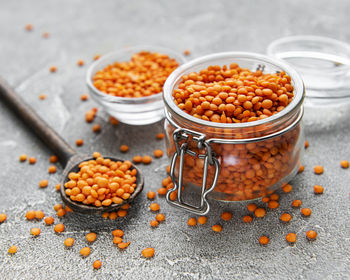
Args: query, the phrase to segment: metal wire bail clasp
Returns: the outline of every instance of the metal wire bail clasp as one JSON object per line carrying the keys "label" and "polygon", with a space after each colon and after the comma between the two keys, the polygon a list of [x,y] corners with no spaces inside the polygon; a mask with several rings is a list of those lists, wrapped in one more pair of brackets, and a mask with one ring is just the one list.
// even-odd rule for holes
{"label": "metal wire bail clasp", "polygon": [[[170,175],[174,185],[174,187],[167,192],[166,197],[167,202],[172,205],[198,215],[204,215],[208,213],[210,209],[210,206],[206,197],[214,188],[217,182],[219,171],[219,162],[211,148],[210,144],[206,140],[204,134],[181,128],[179,128],[174,131],[173,136],[176,150],[172,158],[171,164]],[[203,177],[201,191],[200,205],[196,206],[185,203],[182,198],[183,173],[184,163],[184,157],[186,153],[194,157],[197,157],[204,160],[203,173]],[[206,188],[208,172],[208,164],[216,167],[213,181],[210,187]],[[193,136],[191,140],[197,142],[198,150],[205,150],[204,154],[197,153],[189,149],[188,144],[189,136]],[[173,191],[177,191],[177,200],[172,201],[169,196]],[[179,163],[178,178],[176,178],[175,171],[176,163],[179,156]]]}

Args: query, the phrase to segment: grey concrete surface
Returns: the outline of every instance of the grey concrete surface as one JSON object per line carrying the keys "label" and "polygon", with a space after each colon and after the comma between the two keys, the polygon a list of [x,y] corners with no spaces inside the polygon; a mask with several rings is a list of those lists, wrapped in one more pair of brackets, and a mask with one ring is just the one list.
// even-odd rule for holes
{"label": "grey concrete surface", "polygon": [[[350,159],[349,139],[350,135],[349,107],[308,110],[305,122],[306,136],[310,144],[303,161],[307,169],[292,181],[293,193],[281,194],[280,208],[269,212],[264,219],[254,220],[252,224],[244,224],[241,217],[247,213],[245,203],[225,204],[213,202],[207,225],[190,228],[186,225],[189,214],[171,207],[161,198],[156,198],[168,220],[156,229],[151,229],[148,222],[155,216],[147,210],[150,203],[146,198],[146,191],[158,189],[165,174],[168,158],[156,159],[150,166],[141,166],[146,178],[145,190],[135,202],[126,218],[110,222],[97,216],[87,216],[71,213],[61,220],[56,217],[52,206],[62,201],[53,188],[61,176],[62,166],[54,176],[47,173],[50,151],[0,102],[0,211],[8,214],[8,220],[0,226],[0,279],[285,279],[350,279],[350,258],[349,187],[350,171],[339,168],[339,160]],[[76,65],[77,59],[83,59],[89,64],[95,53],[105,53],[128,46],[147,44],[164,46],[181,52],[185,49],[192,50],[191,58],[214,52],[233,50],[240,50],[264,53],[269,42],[281,36],[304,34],[323,35],[350,42],[349,1],[301,0],[288,1],[268,0],[246,1],[134,1],[67,1],[8,1],[0,0],[0,73],[36,111],[71,144],[78,138],[84,138],[85,144],[79,151],[89,153],[94,151],[129,158],[137,154],[149,154],[156,148],[164,148],[164,142],[154,140],[156,133],[162,130],[161,122],[141,128],[121,124],[113,128],[108,122],[106,114],[100,111],[95,122],[102,124],[102,132],[97,135],[91,132],[91,125],[84,122],[84,112],[96,105],[91,100],[82,103],[78,97],[88,91],[83,81],[87,65],[81,68]],[[66,225],[66,231],[59,235],[53,234],[53,228],[40,222],[27,222],[23,216],[29,209],[40,209]],[[122,228],[131,244],[124,252],[113,246],[111,232],[115,228]],[[96,231],[98,235],[90,256],[84,259],[79,256],[79,249],[87,245],[83,235],[90,231]],[[290,207],[291,200],[299,198],[314,212],[306,219]],[[154,246],[156,252],[154,258],[147,260],[141,257],[141,249]],[[37,157],[37,164],[19,163],[18,158],[21,153]],[[279,223],[279,215],[285,211],[292,213],[294,218],[289,225]],[[289,232],[296,232],[299,238],[294,246],[288,245],[283,237]],[[313,228],[320,234],[315,242],[306,241],[305,232]],[[228,222],[220,221],[220,213],[225,210],[233,211],[233,219]],[[258,237],[264,233],[272,240],[267,247],[258,245]],[[313,175],[312,165],[323,164],[326,172],[320,176]],[[68,251],[62,243],[66,237],[74,237],[77,243]],[[314,196],[312,187],[315,183],[325,186],[324,195]],[[41,227],[42,233],[38,238],[32,238],[28,231],[35,226]],[[123,155],[119,151],[119,145],[125,143],[130,144],[130,153]],[[222,233],[213,233],[210,228],[215,222],[223,225]],[[96,258],[102,260],[102,268],[95,272],[91,265]],[[18,245],[18,254],[11,256],[7,252],[9,245]],[[43,179],[49,179],[49,188],[38,189],[38,182]],[[28,23],[35,25],[33,32],[26,32],[23,27]],[[52,64],[58,67],[58,73],[50,74],[48,70]],[[37,97],[42,93],[47,94],[47,99],[41,102]],[[50,39],[42,38],[42,32],[50,32]]]}

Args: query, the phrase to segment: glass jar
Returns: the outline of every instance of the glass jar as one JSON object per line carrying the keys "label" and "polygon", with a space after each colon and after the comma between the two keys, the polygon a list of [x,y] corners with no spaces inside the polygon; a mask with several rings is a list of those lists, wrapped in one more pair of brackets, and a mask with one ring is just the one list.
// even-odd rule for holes
{"label": "glass jar", "polygon": [[[191,61],[179,67],[168,78],[163,88],[163,97],[166,117],[165,128],[167,138],[167,155],[172,158],[170,175],[174,184],[173,188],[168,191],[166,198],[171,205],[184,209],[196,214],[203,215],[209,212],[210,208],[207,198],[225,201],[244,201],[259,198],[271,193],[288,182],[297,174],[303,149],[304,139],[301,121],[303,116],[304,85],[298,73],[288,65],[276,59],[254,53],[234,52],[228,52],[209,55]],[[239,123],[216,123],[197,118],[183,111],[174,103],[172,94],[181,81],[181,77],[192,72],[197,72],[211,65],[229,65],[233,62],[252,71],[261,70],[265,73],[274,73],[278,71],[283,71],[291,77],[291,83],[294,87],[294,97],[290,104],[281,111],[267,118],[251,122]],[[187,203],[183,195],[185,189],[190,187],[200,191],[200,199],[197,205]],[[170,193],[177,192],[176,199]]]}

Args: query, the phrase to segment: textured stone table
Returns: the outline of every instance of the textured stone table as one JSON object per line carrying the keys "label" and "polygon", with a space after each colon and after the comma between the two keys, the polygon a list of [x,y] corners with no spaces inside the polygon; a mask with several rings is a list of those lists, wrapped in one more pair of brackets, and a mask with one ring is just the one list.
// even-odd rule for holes
{"label": "textured stone table", "polygon": [[[304,159],[305,171],[292,181],[293,193],[281,195],[279,210],[270,211],[263,220],[254,220],[252,224],[244,224],[241,217],[247,213],[244,203],[228,204],[214,203],[206,225],[189,228],[186,224],[189,214],[172,208],[162,199],[157,199],[168,220],[156,229],[151,229],[148,222],[155,216],[147,210],[150,203],[146,198],[146,191],[158,189],[165,175],[166,158],[155,160],[150,166],[141,166],[146,178],[145,190],[135,202],[126,218],[110,222],[98,216],[86,216],[70,212],[63,220],[67,230],[61,235],[54,234],[52,227],[44,226],[42,222],[29,222],[24,219],[25,210],[41,209],[48,215],[55,215],[52,205],[62,201],[54,188],[61,175],[61,166],[55,175],[47,175],[51,152],[0,102],[0,212],[7,212],[8,220],[0,226],[0,279],[274,279],[350,279],[349,171],[339,168],[340,159],[350,159],[349,139],[350,135],[349,108],[306,110],[306,136],[310,143]],[[185,49],[192,50],[191,58],[218,51],[240,50],[264,53],[269,42],[281,36],[301,34],[310,34],[328,36],[350,42],[349,4],[347,0],[330,2],[325,0],[301,1],[260,0],[256,1],[162,1],[8,1],[0,0],[0,73],[36,111],[71,144],[78,138],[85,139],[85,145],[77,150],[90,153],[96,150],[102,153],[131,158],[135,154],[149,154],[156,148],[164,148],[164,143],[154,140],[156,134],[162,130],[161,123],[143,127],[131,127],[123,124],[113,127],[108,123],[106,114],[100,111],[95,122],[102,124],[102,133],[92,134],[91,125],[84,122],[84,113],[96,105],[91,101],[81,102],[79,96],[87,91],[84,80],[87,65],[81,68],[76,65],[78,58],[90,62],[95,53],[104,53],[128,46],[144,44],[161,45],[181,52]],[[123,252],[113,246],[111,232],[115,228],[122,228],[131,245]],[[91,245],[92,254],[84,259],[79,256],[79,250],[86,245],[84,235],[90,231],[98,232],[98,240]],[[310,218],[302,218],[298,210],[291,210],[291,200],[301,198],[305,207],[310,207],[313,212]],[[31,166],[17,161],[21,153],[37,157],[37,163]],[[287,210],[295,216],[289,225],[281,225],[278,215]],[[155,247],[155,258],[148,260],[141,258],[141,250],[146,247]],[[298,233],[298,240],[294,246],[289,246],[283,237],[290,231]],[[304,232],[314,228],[319,234],[317,242],[307,242]],[[266,248],[258,245],[258,237],[266,233],[272,241]],[[324,164],[325,175],[315,176],[311,170],[314,164]],[[315,197],[312,188],[315,183],[325,186],[325,194]],[[233,212],[233,219],[228,222],[220,221],[220,215],[225,209]],[[72,249],[65,249],[63,243],[65,237],[75,237],[76,243]],[[43,233],[37,238],[32,238],[28,231],[35,226],[41,227]],[[130,153],[120,156],[119,146],[125,143],[130,144]],[[224,225],[222,233],[214,233],[209,227],[216,223]],[[19,249],[13,257],[7,254],[8,247],[15,243]],[[49,188],[38,189],[38,182],[43,179],[49,179]],[[94,271],[91,264],[98,258],[103,264],[100,270]],[[35,25],[33,32],[26,32],[23,27],[28,23]],[[49,74],[50,65],[58,66],[57,74]],[[42,101],[37,97],[44,92],[48,98]],[[42,32],[50,32],[49,39],[42,38]]]}

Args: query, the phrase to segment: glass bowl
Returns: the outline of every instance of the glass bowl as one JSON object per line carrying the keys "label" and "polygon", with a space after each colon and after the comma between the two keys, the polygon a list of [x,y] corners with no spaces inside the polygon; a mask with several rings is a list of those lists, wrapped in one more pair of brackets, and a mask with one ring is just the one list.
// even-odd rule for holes
{"label": "glass bowl", "polygon": [[181,54],[165,48],[149,46],[135,46],[137,47],[132,47],[110,53],[103,56],[93,63],[88,69],[86,77],[86,83],[92,98],[103,107],[106,112],[120,121],[120,122],[132,125],[144,125],[154,123],[160,120],[164,117],[164,107],[162,99],[162,92],[150,96],[137,98],[130,98],[113,96],[100,91],[93,85],[92,79],[96,72],[117,61],[120,62],[129,61],[133,54],[142,51],[156,52],[169,55],[170,58],[175,58],[180,65],[184,63],[185,59]]}
{"label": "glass bowl", "polygon": [[340,41],[331,38],[315,36],[291,36],[278,39],[272,42],[267,49],[267,54],[285,61],[296,69],[302,77],[306,88],[306,94],[305,105],[312,106],[323,106],[335,105],[344,103],[350,103],[350,45]]}

